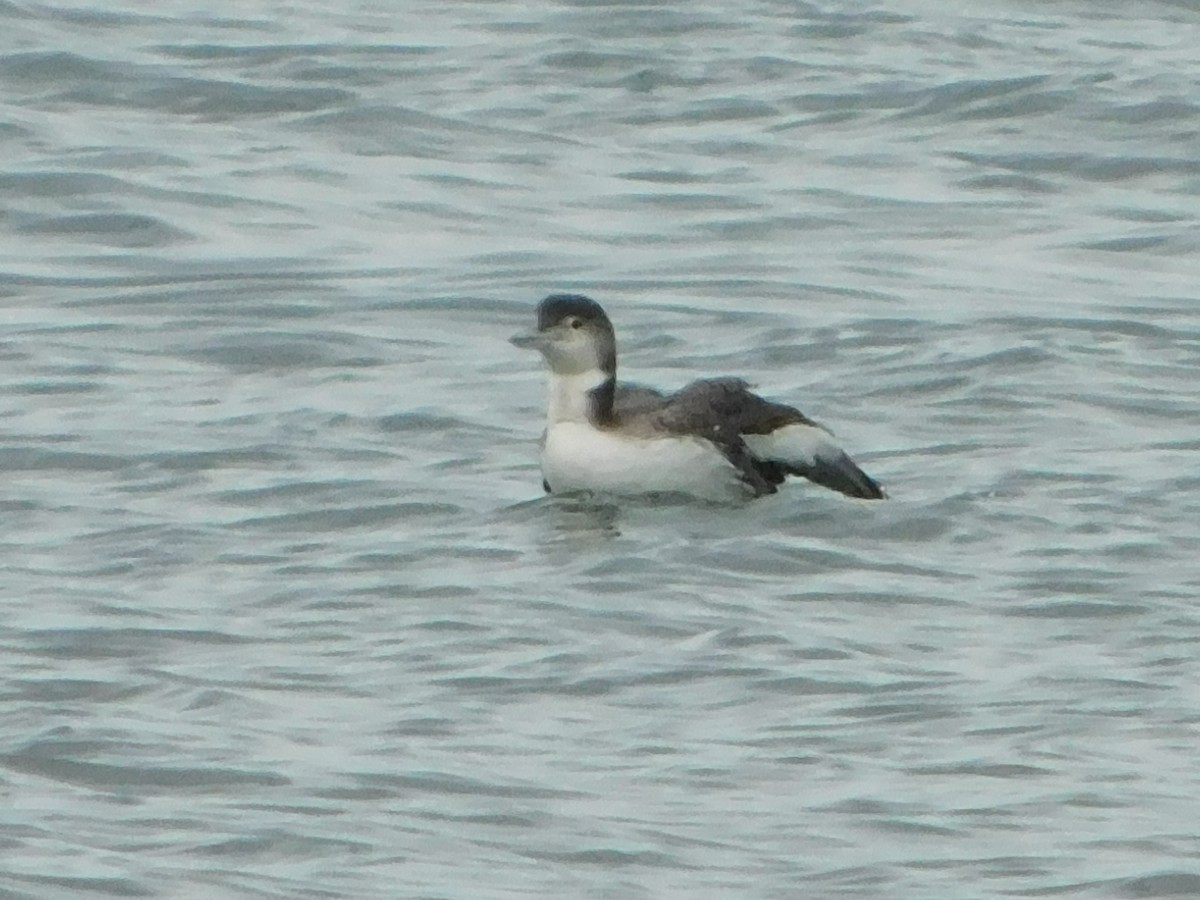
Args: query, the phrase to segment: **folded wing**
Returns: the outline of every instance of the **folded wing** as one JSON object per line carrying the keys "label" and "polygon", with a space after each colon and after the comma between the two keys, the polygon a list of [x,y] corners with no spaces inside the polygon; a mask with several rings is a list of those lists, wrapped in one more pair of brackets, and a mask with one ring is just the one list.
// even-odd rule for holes
{"label": "folded wing", "polygon": [[747,383],[739,379],[707,379],[694,382],[672,397],[654,413],[662,427],[672,431],[702,433],[716,444],[757,493],[772,493],[788,474],[798,475],[823,486],[853,497],[879,500],[885,495],[880,485],[871,478],[838,446],[830,432],[792,407],[766,400],[751,391]]}

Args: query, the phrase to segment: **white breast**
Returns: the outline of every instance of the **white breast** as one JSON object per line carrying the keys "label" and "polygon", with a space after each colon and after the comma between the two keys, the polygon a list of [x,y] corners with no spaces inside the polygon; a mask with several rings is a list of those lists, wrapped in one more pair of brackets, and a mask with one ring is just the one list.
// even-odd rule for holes
{"label": "white breast", "polygon": [[687,436],[633,437],[618,432],[598,429],[586,422],[561,421],[550,426],[546,433],[542,459],[543,476],[553,492],[586,491],[624,495],[636,495],[654,492],[679,493],[725,502],[750,496],[752,492],[742,481],[733,465],[709,442]]}

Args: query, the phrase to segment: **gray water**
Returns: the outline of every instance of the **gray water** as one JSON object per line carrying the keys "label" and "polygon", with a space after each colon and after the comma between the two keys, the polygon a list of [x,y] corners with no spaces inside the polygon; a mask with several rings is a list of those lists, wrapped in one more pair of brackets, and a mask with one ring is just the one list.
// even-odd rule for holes
{"label": "gray water", "polygon": [[[1200,568],[1198,200],[1200,193],[1200,10],[1194,2],[909,2],[268,4],[0,3],[0,460],[3,464],[0,605],[0,896],[7,898],[930,898],[1200,896]],[[613,315],[629,376],[670,389],[700,374],[741,375],[828,425],[892,499],[859,503],[805,484],[740,508],[543,498],[536,464],[544,390],[537,361],[506,344],[547,292],[589,292]]]}

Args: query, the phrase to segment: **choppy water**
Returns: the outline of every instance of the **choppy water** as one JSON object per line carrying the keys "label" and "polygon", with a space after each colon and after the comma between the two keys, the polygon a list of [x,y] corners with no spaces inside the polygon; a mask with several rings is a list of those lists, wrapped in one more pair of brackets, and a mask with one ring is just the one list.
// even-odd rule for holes
{"label": "choppy water", "polygon": [[[0,4],[0,350],[3,574],[0,584],[0,893],[5,897],[856,897],[1200,897],[1200,610],[1198,199],[1200,192],[1200,11],[1194,3],[994,3],[970,15],[933,2],[814,4],[781,1],[740,4],[563,3],[293,4]],[[625,372],[669,388],[702,373],[742,374],[829,424],[894,499],[867,505],[802,485],[744,508],[597,506],[539,496],[542,373],[504,341],[551,290],[585,290],[607,305],[623,340]]]}

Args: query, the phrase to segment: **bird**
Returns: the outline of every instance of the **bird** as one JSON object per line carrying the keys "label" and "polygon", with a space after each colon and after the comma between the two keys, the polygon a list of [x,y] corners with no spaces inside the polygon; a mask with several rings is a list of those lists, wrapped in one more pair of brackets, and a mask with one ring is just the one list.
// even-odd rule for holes
{"label": "bird", "polygon": [[681,495],[705,501],[734,502],[775,494],[790,474],[852,497],[876,500],[886,497],[883,488],[867,474],[836,443],[831,432],[795,408],[760,397],[744,379],[730,377],[702,378],[671,394],[617,380],[617,344],[613,324],[600,304],[583,294],[559,293],[546,297],[537,307],[535,330],[510,337],[516,347],[540,351],[549,370],[549,398],[540,458],[545,492],[553,494],[582,492],[614,496]]}

